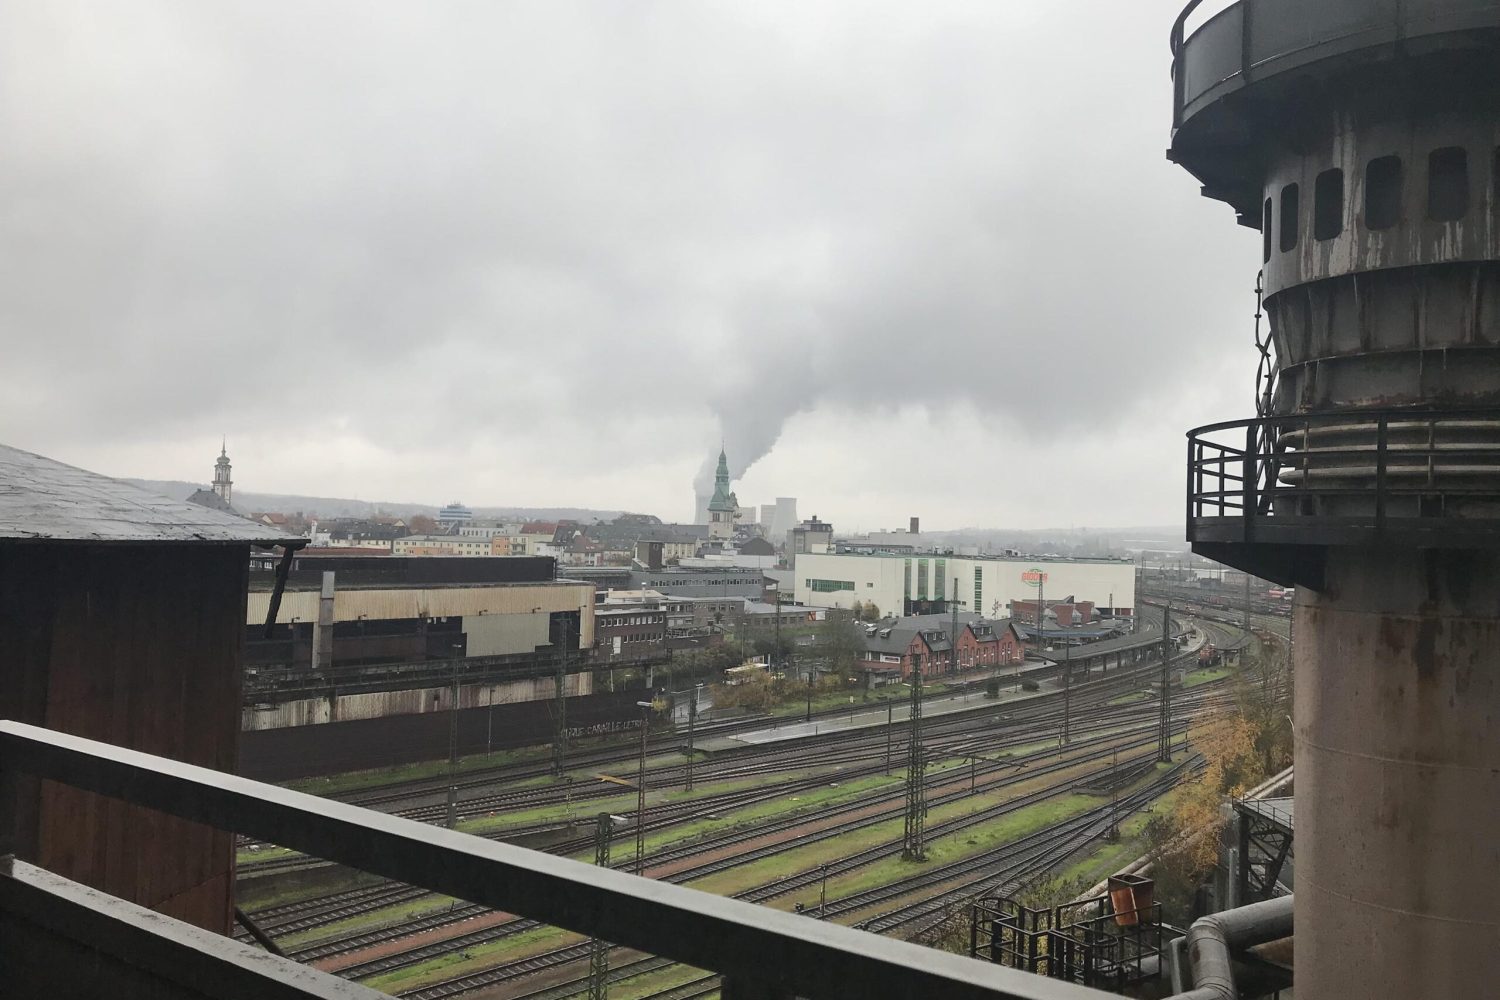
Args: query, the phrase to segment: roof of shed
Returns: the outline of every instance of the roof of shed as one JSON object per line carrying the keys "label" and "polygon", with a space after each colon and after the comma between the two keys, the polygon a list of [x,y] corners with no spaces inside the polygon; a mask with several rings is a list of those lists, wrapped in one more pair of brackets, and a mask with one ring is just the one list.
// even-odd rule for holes
{"label": "roof of shed", "polygon": [[140,542],[299,545],[307,541],[245,518],[154,494],[133,485],[0,444],[0,540],[118,543]]}

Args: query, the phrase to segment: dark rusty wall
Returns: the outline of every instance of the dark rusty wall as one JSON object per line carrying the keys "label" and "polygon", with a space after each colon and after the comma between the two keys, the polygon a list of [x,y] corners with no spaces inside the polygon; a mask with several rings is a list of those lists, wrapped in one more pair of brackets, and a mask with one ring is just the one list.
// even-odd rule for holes
{"label": "dark rusty wall", "polygon": [[[0,716],[226,771],[235,770],[248,547],[237,545],[0,545]],[[233,836],[69,788],[44,783],[24,789],[17,838],[21,856],[75,880],[206,928],[227,931],[232,914]]]}
{"label": "dark rusty wall", "polygon": [[[241,734],[240,773],[249,778],[273,781],[445,758],[449,751],[450,714],[446,710],[422,713],[245,732]],[[550,743],[554,734],[555,702],[549,699],[459,710],[459,752],[465,754]],[[567,698],[566,713],[569,732],[573,738],[627,731],[638,725],[640,689]]]}

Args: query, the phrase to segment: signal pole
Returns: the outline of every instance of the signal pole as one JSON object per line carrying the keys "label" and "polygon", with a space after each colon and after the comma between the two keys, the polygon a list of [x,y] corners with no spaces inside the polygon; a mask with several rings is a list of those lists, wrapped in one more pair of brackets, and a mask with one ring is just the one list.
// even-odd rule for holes
{"label": "signal pole", "polygon": [[1065,746],[1070,743],[1070,696],[1071,674],[1071,643],[1065,642],[1064,689],[1064,708],[1062,730],[1062,742]]}
{"label": "signal pole", "polygon": [[1110,841],[1118,840],[1120,834],[1118,822],[1118,746],[1113,750],[1110,775],[1111,793],[1111,821],[1107,836]]}
{"label": "signal pole", "polygon": [[1163,629],[1160,714],[1159,729],[1159,761],[1169,762],[1171,758],[1170,737],[1171,716],[1170,701],[1170,669],[1172,641],[1170,618],[1170,601],[1163,609]]}
{"label": "signal pole", "polygon": [[958,603],[957,599],[958,587],[958,580],[955,575],[952,587],[951,613],[950,652],[949,675],[956,675],[958,668]]}
{"label": "signal pole", "polygon": [[559,621],[559,645],[555,675],[555,725],[553,747],[552,772],[555,777],[563,774],[566,749],[566,709],[565,680],[568,655],[568,629],[566,619]]}
{"label": "signal pole", "polygon": [[923,783],[924,773],[923,749],[921,739],[922,684],[922,654],[913,654],[912,688],[910,716],[910,735],[906,789],[906,805],[903,858],[910,861],[925,861],[924,828],[926,807]]}
{"label": "signal pole", "polygon": [[445,825],[449,830],[456,827],[457,809],[458,753],[458,709],[460,694],[460,671],[459,644],[454,644],[452,648],[453,658],[453,666],[449,720],[449,782],[447,791]]}
{"label": "signal pole", "polygon": [[[595,936],[591,943],[590,967],[588,983],[588,1000],[606,1000],[608,992],[609,944]],[[607,812],[598,813],[595,837],[595,865],[602,868],[609,867],[612,830],[612,816]]]}
{"label": "signal pole", "polygon": [[1044,629],[1045,615],[1044,592],[1046,574],[1038,570],[1037,630],[1037,650],[1040,654],[1045,649]]}
{"label": "signal pole", "polygon": [[781,643],[781,596],[778,584],[775,596],[775,613],[773,617],[774,639],[773,674],[781,674],[784,669],[784,661]]}
{"label": "signal pole", "polygon": [[645,841],[644,822],[645,815],[647,738],[649,727],[649,714],[652,702],[637,702],[637,706],[642,709],[641,742],[637,785],[638,795],[636,821],[636,839],[635,874],[639,876],[644,873],[644,845]]}
{"label": "signal pole", "polygon": [[686,779],[686,791],[691,792],[693,787],[694,737],[695,721],[698,709],[698,696],[703,684],[695,684],[691,693],[688,716]]}
{"label": "signal pole", "polygon": [[1244,615],[1244,626],[1247,634],[1251,627],[1251,581],[1249,572],[1245,572]]}
{"label": "signal pole", "polygon": [[887,777],[890,773],[892,745],[893,723],[893,703],[887,703],[888,715],[886,731],[885,772]]}

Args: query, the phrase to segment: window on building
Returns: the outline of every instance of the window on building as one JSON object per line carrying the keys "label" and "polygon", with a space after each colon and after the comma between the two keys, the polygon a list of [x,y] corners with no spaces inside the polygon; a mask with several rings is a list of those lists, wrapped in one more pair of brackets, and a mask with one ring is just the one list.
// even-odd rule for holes
{"label": "window on building", "polygon": [[1282,188],[1280,199],[1280,218],[1279,247],[1282,252],[1288,252],[1296,248],[1299,239],[1300,195],[1299,185],[1294,183],[1286,185]]}
{"label": "window on building", "polygon": [[912,595],[912,560],[908,557],[904,562],[904,591],[903,595],[906,599],[910,599]]}
{"label": "window on building", "polygon": [[1444,147],[1432,151],[1429,155],[1428,166],[1428,218],[1434,221],[1454,221],[1462,218],[1467,214],[1469,202],[1467,159],[1466,150],[1460,147]]}
{"label": "window on building", "polygon": [[925,559],[917,561],[917,598],[924,600],[928,597],[928,571],[929,561]]}
{"label": "window on building", "polygon": [[1272,239],[1272,199],[1268,197],[1264,201],[1262,230],[1263,244],[1263,263],[1269,261],[1271,253]]}
{"label": "window on building", "polygon": [[1342,169],[1334,168],[1321,172],[1315,180],[1314,235],[1316,240],[1327,240],[1337,237],[1343,229],[1344,178]]}
{"label": "window on building", "polygon": [[1382,230],[1395,225],[1400,220],[1402,192],[1402,165],[1398,156],[1387,156],[1374,159],[1367,164],[1365,174],[1364,206],[1365,224],[1369,230]]}
{"label": "window on building", "polygon": [[827,593],[843,591],[852,591],[856,588],[854,581],[831,580],[813,579],[809,581],[809,588],[816,593]]}

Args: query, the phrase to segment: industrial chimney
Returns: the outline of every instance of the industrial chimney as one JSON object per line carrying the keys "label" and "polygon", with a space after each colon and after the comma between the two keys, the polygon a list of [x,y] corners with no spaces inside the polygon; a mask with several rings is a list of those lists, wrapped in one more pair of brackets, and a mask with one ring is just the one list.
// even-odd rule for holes
{"label": "industrial chimney", "polygon": [[1173,28],[1174,127],[1168,156],[1197,177],[1206,196],[1232,206],[1241,224],[1260,231],[1261,289],[1269,332],[1256,389],[1257,418],[1190,431],[1187,534],[1196,552],[1298,590],[1295,612],[1296,852],[1296,992],[1319,999],[1490,994],[1500,980],[1496,909],[1500,877],[1493,844],[1500,811],[1500,611],[1500,70],[1500,2],[1443,0],[1241,0],[1185,32],[1193,0]]}

